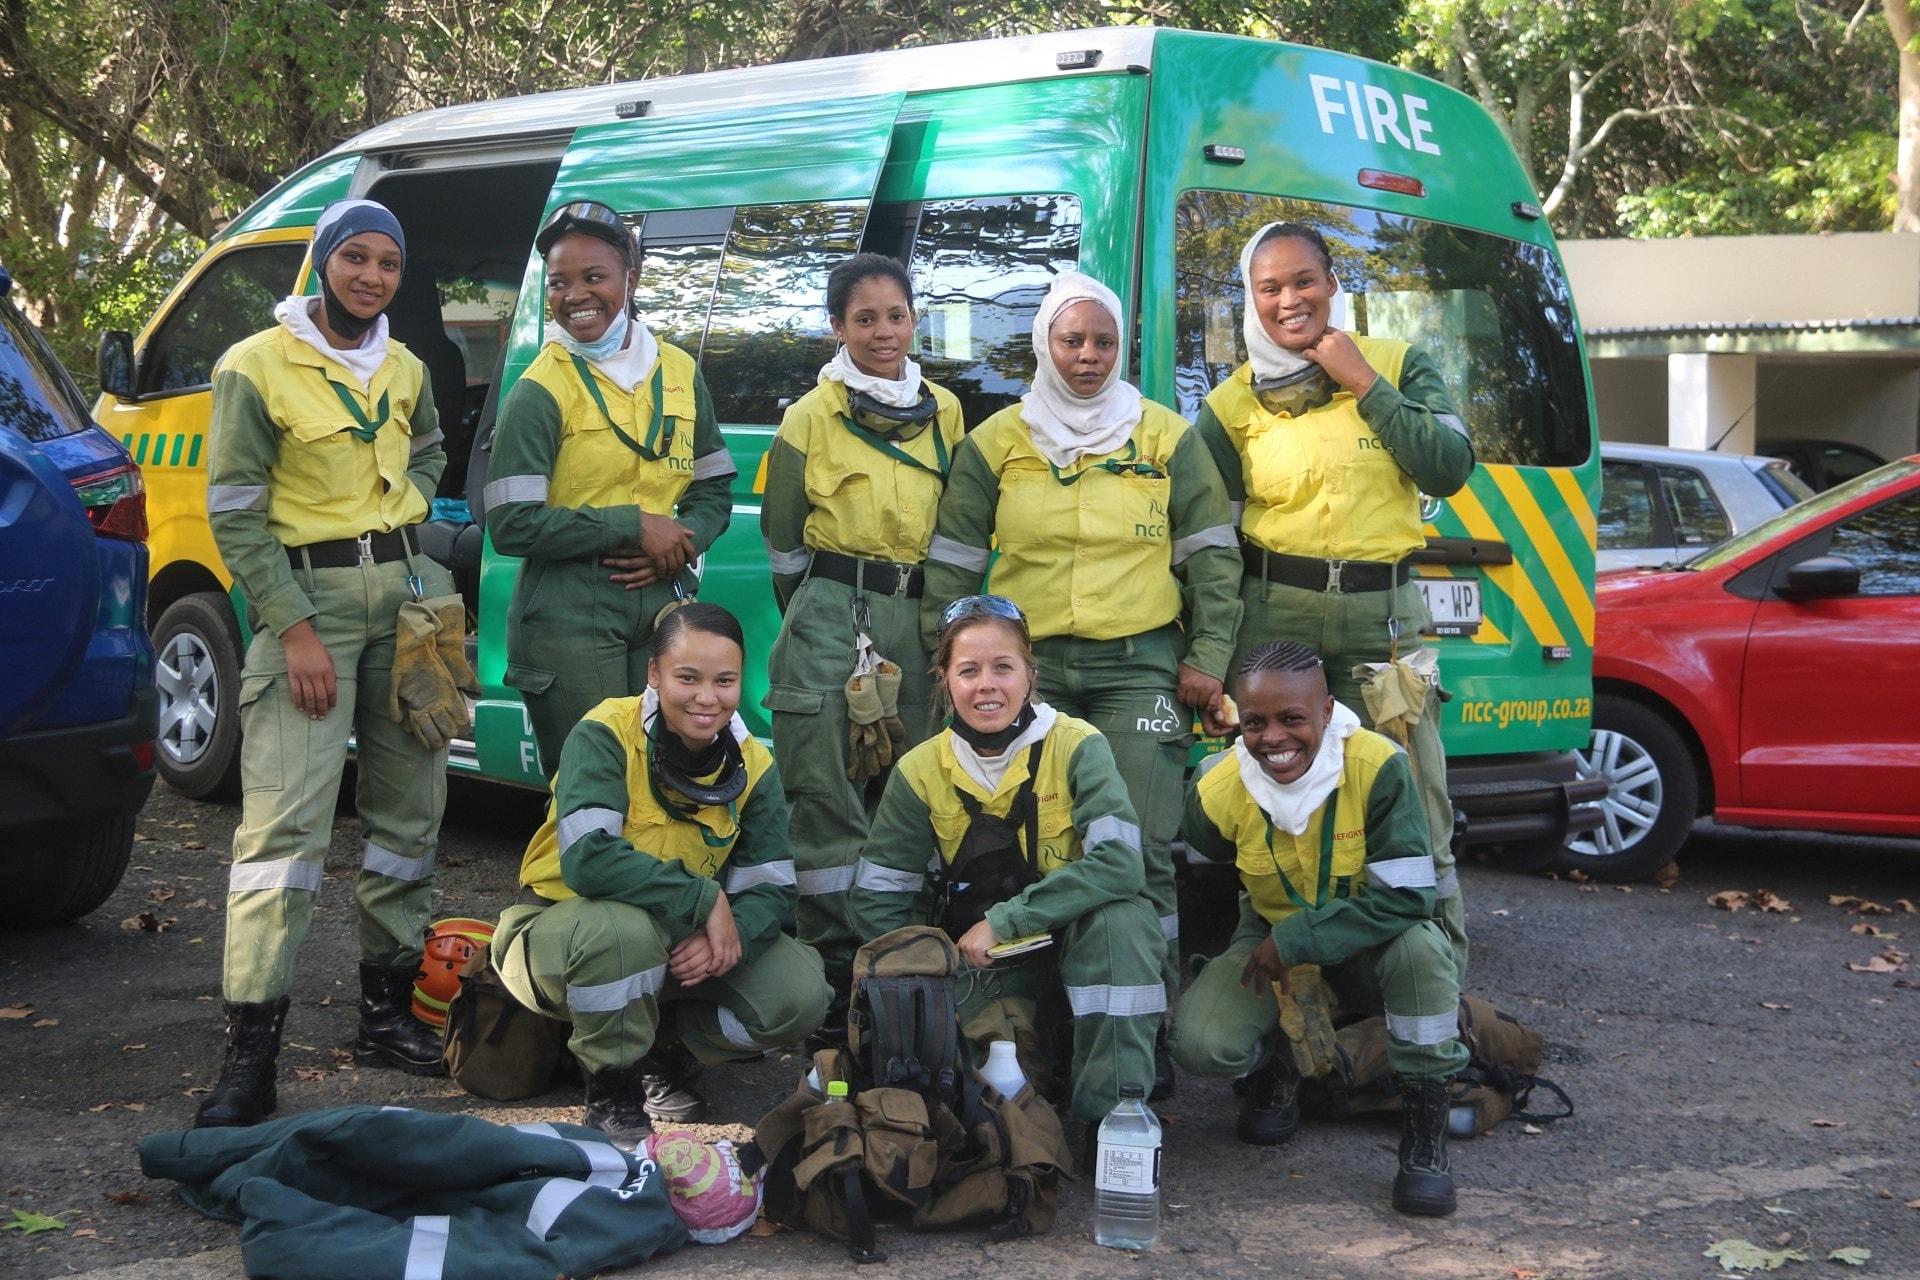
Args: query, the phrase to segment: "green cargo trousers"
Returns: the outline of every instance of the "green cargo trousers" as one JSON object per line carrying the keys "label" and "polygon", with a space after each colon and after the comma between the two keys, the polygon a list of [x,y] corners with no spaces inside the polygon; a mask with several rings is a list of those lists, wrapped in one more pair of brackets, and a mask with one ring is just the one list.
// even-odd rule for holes
{"label": "green cargo trousers", "polygon": [[[1410,658],[1422,645],[1421,634],[1432,620],[1417,585],[1410,581],[1389,591],[1321,592],[1270,582],[1248,574],[1242,580],[1243,615],[1231,669],[1236,674],[1248,653],[1260,643],[1288,639],[1311,647],[1323,659],[1330,692],[1371,728],[1373,724],[1352,669],[1360,663],[1387,662],[1393,651],[1387,620],[1399,619],[1399,658]],[[1455,953],[1459,983],[1464,986],[1469,950],[1464,911],[1452,848],[1453,808],[1447,792],[1445,755],[1440,732],[1441,707],[1437,694],[1429,691],[1425,710],[1407,745],[1432,844],[1438,887],[1435,919],[1441,924]]]}
{"label": "green cargo trousers", "polygon": [[[855,663],[854,587],[830,579],[809,578],[800,585],[789,603],[769,660],[769,690],[762,704],[771,714],[773,748],[790,808],[789,840],[795,858],[799,897],[797,911],[798,937],[831,961],[849,962],[866,939],[856,936],[846,906],[855,868],[887,775],[860,786],[848,781],[848,716],[844,688]],[[930,736],[932,724],[930,661],[919,632],[919,598],[863,593],[875,650],[902,670],[899,712],[909,748]]]}
{"label": "green cargo trousers", "polygon": [[[608,580],[612,571],[593,557],[574,560],[527,559],[522,564],[507,616],[507,668],[503,682],[520,693],[533,728],[543,776],[552,779],[566,736],[585,714],[606,698],[634,696],[647,686],[647,664],[653,653],[654,617],[677,596],[671,586],[652,585],[629,591]],[[689,597],[699,583],[690,569],[682,573],[679,586]]]}
{"label": "green cargo trousers", "polygon": [[1182,811],[1184,774],[1193,739],[1191,711],[1177,700],[1180,633],[1173,625],[1122,639],[1099,641],[1065,636],[1044,638],[1033,645],[1039,669],[1037,696],[1058,710],[1093,724],[1108,741],[1140,826],[1145,867],[1145,898],[1155,911],[1164,941],[1162,971],[1169,1002],[1178,994],[1180,975],[1178,898],[1172,850]]}
{"label": "green cargo trousers", "polygon": [[[1471,1053],[1457,1037],[1459,992],[1450,942],[1436,919],[1415,924],[1389,942],[1357,954],[1337,966],[1323,969],[1323,978],[1338,1001],[1342,1015],[1385,1016],[1389,1035],[1388,1057],[1393,1070],[1407,1079],[1450,1081],[1467,1063]],[[1271,930],[1241,895],[1241,922],[1224,953],[1208,963],[1176,1006],[1170,1043],[1175,1059],[1186,1071],[1202,1077],[1238,1077],[1251,1071],[1280,1049],[1279,1008],[1269,984],[1243,987],[1240,978],[1248,958]]]}
{"label": "green cargo trousers", "polygon": [[524,1006],[573,1023],[568,1046],[586,1071],[628,1067],[654,1048],[664,1008],[671,1005],[680,1039],[702,1062],[717,1063],[758,1055],[764,1049],[797,1044],[817,1027],[830,998],[818,953],[784,934],[727,973],[691,987],[681,985],[667,970],[672,945],[694,932],[688,925],[625,903],[575,897],[549,906],[515,905],[503,912],[493,943],[493,963],[503,982]]}
{"label": "green cargo trousers", "polygon": [[[958,981],[961,1023],[971,1026],[997,1001],[1026,1001],[1039,1008],[1056,1002],[1062,986],[1073,1021],[1070,1111],[1095,1124],[1118,1104],[1121,1084],[1137,1084],[1150,1091],[1154,1078],[1154,1042],[1168,1006],[1161,973],[1164,944],[1155,909],[1143,897],[1099,906],[1055,934],[1055,945],[978,970],[963,968]],[[986,1061],[987,1043],[973,1044],[977,1064]],[[1004,1026],[1018,1019],[983,1020]]]}
{"label": "green cargo trousers", "polygon": [[[235,833],[227,905],[223,993],[229,1002],[271,1002],[290,991],[295,954],[306,933],[319,891],[350,734],[357,744],[356,809],[362,826],[361,865],[355,882],[361,962],[389,967],[417,961],[422,952],[437,839],[446,797],[446,751],[429,751],[392,720],[389,709],[397,611],[410,596],[408,561],[329,568],[296,567],[294,575],[318,611],[310,622],[333,660],[338,690],[336,706],[319,721],[294,708],[283,644],[270,630],[257,630],[249,646],[240,689],[242,820]],[[454,592],[445,568],[419,556],[412,561],[427,598]]]}

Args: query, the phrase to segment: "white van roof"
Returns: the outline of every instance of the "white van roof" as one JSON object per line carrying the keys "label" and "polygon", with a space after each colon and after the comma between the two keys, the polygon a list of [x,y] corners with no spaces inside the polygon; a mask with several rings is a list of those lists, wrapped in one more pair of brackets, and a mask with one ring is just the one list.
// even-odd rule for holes
{"label": "white van roof", "polygon": [[[329,154],[340,155],[389,152],[569,132],[583,126],[615,122],[620,105],[644,100],[650,118],[809,100],[828,100],[896,92],[921,92],[1092,73],[1110,73],[1131,67],[1150,68],[1155,27],[1101,28],[930,46],[635,81],[513,97],[423,111],[390,121],[351,138]],[[1094,65],[1059,67],[1057,55],[1097,50]]]}

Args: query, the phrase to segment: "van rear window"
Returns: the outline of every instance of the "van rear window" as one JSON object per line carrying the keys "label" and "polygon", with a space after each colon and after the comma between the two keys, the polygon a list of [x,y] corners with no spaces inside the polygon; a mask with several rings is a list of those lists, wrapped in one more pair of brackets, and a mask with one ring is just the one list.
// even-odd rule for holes
{"label": "van rear window", "polygon": [[1570,288],[1553,253],[1541,247],[1453,225],[1350,207],[1236,192],[1192,191],[1182,194],[1176,210],[1176,395],[1180,412],[1194,418],[1207,393],[1246,359],[1240,333],[1243,286],[1238,273],[1238,255],[1247,238],[1269,221],[1294,221],[1318,228],[1328,241],[1341,288],[1334,305],[1334,323],[1356,334],[1414,342],[1436,362],[1470,431],[1481,463],[1568,467],[1586,462],[1592,446],[1586,381],[1577,341]]}

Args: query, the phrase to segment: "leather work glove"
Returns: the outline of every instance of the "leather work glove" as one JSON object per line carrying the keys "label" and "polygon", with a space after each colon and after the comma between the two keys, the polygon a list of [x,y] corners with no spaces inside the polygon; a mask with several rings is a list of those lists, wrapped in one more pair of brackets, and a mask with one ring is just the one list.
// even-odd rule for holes
{"label": "leather work glove", "polygon": [[1332,1019],[1333,1001],[1321,978],[1321,969],[1313,964],[1290,967],[1285,993],[1278,982],[1273,985],[1280,1012],[1280,1026],[1289,1052],[1302,1078],[1311,1079],[1332,1073],[1337,1061],[1337,1043]]}
{"label": "leather work glove", "polygon": [[439,620],[423,601],[410,600],[402,604],[396,620],[395,654],[391,671],[390,717],[431,752],[444,749],[452,738],[472,731],[465,701],[438,653]]}
{"label": "leather work glove", "polygon": [[466,650],[466,613],[463,600],[458,594],[427,599],[419,603],[436,617],[436,653],[456,688],[469,697],[478,698],[481,692],[476,675],[468,660]]}
{"label": "leather work glove", "polygon": [[879,775],[892,761],[891,739],[881,723],[883,713],[878,670],[863,675],[857,674],[850,677],[845,687],[849,719],[849,751],[847,773],[849,781],[859,785]]}
{"label": "leather work glove", "polygon": [[897,759],[907,750],[906,731],[899,715],[898,698],[903,678],[901,670],[895,663],[881,659],[874,673],[878,686],[881,714],[879,726],[886,734],[887,764]]}

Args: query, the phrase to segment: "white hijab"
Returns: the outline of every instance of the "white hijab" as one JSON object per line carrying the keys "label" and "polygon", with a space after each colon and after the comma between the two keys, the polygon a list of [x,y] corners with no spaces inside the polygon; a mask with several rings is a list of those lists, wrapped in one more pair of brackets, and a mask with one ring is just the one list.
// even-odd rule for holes
{"label": "white hijab", "polygon": [[543,331],[543,342],[558,343],[571,354],[579,355],[624,391],[630,393],[652,372],[659,350],[657,341],[640,318],[632,317],[630,321],[629,339],[625,346],[607,358],[601,359],[588,355],[556,321],[548,320]]}
{"label": "white hijab", "polygon": [[1121,378],[1118,358],[1103,385],[1093,396],[1083,397],[1074,392],[1052,362],[1049,340],[1050,330],[1057,317],[1071,304],[1092,300],[1107,310],[1123,338],[1126,330],[1119,298],[1110,288],[1077,271],[1064,271],[1054,279],[1035,316],[1032,341],[1037,364],[1032,388],[1023,398],[1022,417],[1028,426],[1037,449],[1057,467],[1067,467],[1082,457],[1112,453],[1130,438],[1144,411],[1139,390]]}
{"label": "white hijab", "polygon": [[1299,372],[1310,363],[1305,357],[1282,347],[1271,338],[1257,313],[1250,272],[1255,249],[1272,229],[1283,224],[1271,222],[1257,230],[1242,249],[1239,265],[1245,295],[1242,329],[1255,379],[1276,378]]}
{"label": "white hijab", "polygon": [[1275,826],[1297,837],[1306,831],[1313,817],[1341,781],[1344,765],[1344,741],[1363,726],[1355,713],[1337,700],[1316,758],[1302,776],[1289,783],[1276,782],[1241,741],[1235,742],[1234,755],[1240,778],[1253,799]]}
{"label": "white hijab", "polygon": [[371,379],[388,357],[389,329],[386,314],[379,314],[358,347],[339,349],[331,346],[319,329],[314,317],[323,304],[321,298],[290,294],[275,306],[275,318],[295,337],[310,346],[326,359],[342,367],[356,379],[364,392],[370,389]]}
{"label": "white hijab", "polygon": [[849,390],[861,392],[886,405],[896,408],[911,408],[919,402],[922,379],[920,365],[909,357],[903,359],[900,380],[890,380],[866,373],[857,367],[845,346],[841,344],[832,360],[820,368],[818,383],[838,382]]}

